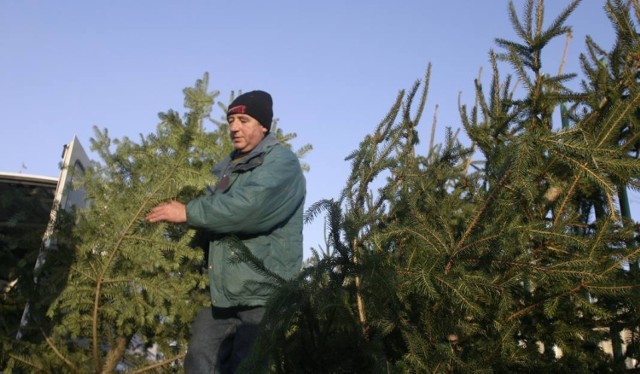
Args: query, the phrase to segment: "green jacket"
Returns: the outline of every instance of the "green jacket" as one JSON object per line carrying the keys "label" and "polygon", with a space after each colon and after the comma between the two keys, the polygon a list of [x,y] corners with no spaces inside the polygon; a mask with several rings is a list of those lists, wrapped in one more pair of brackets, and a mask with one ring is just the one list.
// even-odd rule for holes
{"label": "green jacket", "polygon": [[258,284],[266,279],[246,263],[232,264],[230,260],[234,250],[225,237],[233,236],[239,238],[256,257],[264,262],[266,268],[286,279],[292,278],[300,270],[302,262],[302,219],[306,185],[299,161],[293,152],[278,142],[273,134],[268,134],[256,148],[247,155],[232,160],[233,153],[212,170],[219,183],[207,195],[190,201],[187,205],[187,223],[194,227],[205,229],[210,236],[208,263],[210,293],[213,305],[219,307],[264,305],[269,296],[268,290]]}

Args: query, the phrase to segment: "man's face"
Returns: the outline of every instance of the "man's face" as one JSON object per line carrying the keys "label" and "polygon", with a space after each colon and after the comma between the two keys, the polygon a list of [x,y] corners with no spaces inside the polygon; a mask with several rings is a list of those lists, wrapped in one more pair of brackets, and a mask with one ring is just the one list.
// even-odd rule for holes
{"label": "man's face", "polygon": [[235,149],[242,153],[247,153],[254,149],[263,139],[267,131],[267,129],[251,116],[244,114],[233,114],[228,117],[229,128],[231,139]]}

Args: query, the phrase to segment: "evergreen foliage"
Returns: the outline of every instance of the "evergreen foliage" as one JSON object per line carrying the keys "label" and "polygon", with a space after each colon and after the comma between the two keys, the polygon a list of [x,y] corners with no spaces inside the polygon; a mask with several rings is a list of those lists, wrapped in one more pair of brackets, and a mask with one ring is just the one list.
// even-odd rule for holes
{"label": "evergreen foliage", "polygon": [[[408,91],[401,91],[387,116],[347,159],[351,162],[351,174],[339,199],[318,201],[307,210],[308,221],[326,212],[327,250],[314,256],[298,278],[281,286],[268,307],[262,337],[248,365],[269,358],[274,373],[411,372],[619,372],[625,370],[625,358],[639,360],[640,253],[638,224],[622,218],[617,199],[621,189],[640,187],[638,114],[640,99],[638,79],[640,44],[634,23],[640,14],[638,1],[607,0],[606,9],[618,39],[609,53],[587,39],[588,55],[581,57],[586,78],[580,91],[573,91],[566,86],[576,75],[550,73],[542,61],[542,51],[549,42],[572,31],[565,23],[580,1],[574,1],[545,28],[543,0],[527,0],[521,20],[512,2],[508,11],[518,40],[496,39],[501,52],[490,52],[493,76],[487,91],[478,79],[474,107],[460,106],[462,125],[472,144],[464,147],[450,130],[444,142],[420,155],[416,128],[425,107],[430,73]],[[567,128],[554,128],[552,118],[564,104]],[[604,353],[601,342],[613,340],[614,356]],[[502,77],[499,70],[505,63],[515,74]]]}
{"label": "evergreen foliage", "polygon": [[[29,338],[25,344],[31,353],[13,354],[14,362],[32,370],[56,372],[112,372],[125,358],[127,366],[138,367],[146,364],[146,351],[126,352],[135,335],[146,347],[156,343],[169,361],[179,358],[184,348],[184,339],[195,305],[205,303],[198,291],[205,286],[205,278],[195,271],[204,254],[189,247],[194,233],[185,228],[165,225],[149,225],[143,217],[150,208],[167,199],[186,200],[199,192],[206,186],[206,175],[213,159],[220,156],[221,149],[204,145],[218,143],[219,134],[204,134],[203,121],[209,114],[216,95],[206,92],[207,77],[185,92],[185,107],[191,110],[183,120],[174,110],[161,114],[157,133],[141,137],[139,144],[127,138],[112,141],[107,130],[96,130],[91,146],[105,164],[92,164],[83,181],[90,207],[79,212],[71,236],[58,243],[58,250],[48,253],[48,261],[60,255],[70,255],[74,258],[63,285],[50,285],[42,280],[39,285],[44,293],[60,292],[46,311],[51,328],[43,331],[44,347],[29,347]],[[32,336],[36,337],[43,326],[34,322]]]}

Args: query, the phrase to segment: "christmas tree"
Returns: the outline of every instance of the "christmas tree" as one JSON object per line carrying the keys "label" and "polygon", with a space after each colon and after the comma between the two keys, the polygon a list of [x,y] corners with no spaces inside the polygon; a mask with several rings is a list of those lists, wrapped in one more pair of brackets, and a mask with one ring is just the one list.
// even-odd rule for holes
{"label": "christmas tree", "polygon": [[[299,278],[282,286],[269,307],[261,341],[253,359],[270,358],[275,372],[563,372],[618,372],[638,361],[640,286],[638,225],[621,215],[618,198],[626,187],[639,188],[638,133],[640,41],[633,22],[640,13],[638,2],[607,1],[606,10],[619,39],[608,53],[588,38],[588,53],[581,58],[586,78],[578,92],[566,86],[576,75],[543,71],[541,53],[550,41],[572,32],[565,23],[580,1],[574,1],[545,28],[543,0],[525,2],[522,20],[512,3],[508,13],[519,40],[496,39],[500,52],[491,52],[492,78],[487,90],[479,78],[475,105],[460,105],[462,126],[472,144],[463,147],[457,133],[448,130],[445,142],[420,153],[416,127],[425,109],[430,73],[408,91],[401,91],[387,116],[348,158],[352,171],[340,198],[316,202],[308,209],[307,220],[326,212],[327,248],[315,254]],[[564,127],[554,126],[552,120],[562,106]],[[504,77],[500,74],[505,65],[514,73]],[[613,355],[603,349],[609,340],[613,345]]]}

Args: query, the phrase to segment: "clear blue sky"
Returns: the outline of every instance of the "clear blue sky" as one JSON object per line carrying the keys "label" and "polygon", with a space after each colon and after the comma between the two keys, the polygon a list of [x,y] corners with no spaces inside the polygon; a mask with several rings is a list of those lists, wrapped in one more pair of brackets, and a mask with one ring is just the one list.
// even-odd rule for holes
{"label": "clear blue sky", "polygon": [[[299,134],[294,146],[311,143],[314,149],[305,160],[310,166],[307,203],[338,196],[348,175],[349,165],[344,159],[386,114],[400,89],[408,88],[423,76],[429,62],[433,65],[427,111],[419,128],[424,152],[428,143],[434,108],[438,104],[439,141],[444,127],[459,128],[458,95],[461,91],[463,104],[473,105],[473,82],[482,66],[485,83],[489,78],[488,52],[496,37],[516,39],[507,15],[508,0],[406,1],[357,0],[287,1],[142,0],[90,1],[0,0],[0,171],[57,176],[62,147],[76,135],[88,151],[93,126],[108,128],[113,138],[154,132],[158,113],[172,108],[184,113],[182,90],[209,71],[211,89],[219,90],[224,101],[232,90],[266,89],[274,96],[274,111],[282,130]],[[578,59],[587,33],[606,49],[610,49],[615,35],[603,10],[605,0],[584,0],[568,22],[575,30],[565,71],[579,73]],[[557,73],[565,40],[560,38],[547,52],[544,70]],[[305,249],[323,244],[322,218],[305,228]],[[570,0],[546,0],[547,25]],[[640,199],[637,194],[632,195],[633,218],[640,219]],[[525,1],[515,0],[516,7],[521,10]]]}

